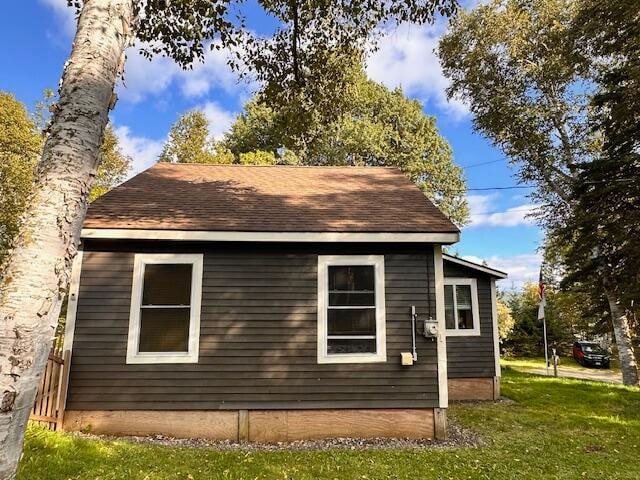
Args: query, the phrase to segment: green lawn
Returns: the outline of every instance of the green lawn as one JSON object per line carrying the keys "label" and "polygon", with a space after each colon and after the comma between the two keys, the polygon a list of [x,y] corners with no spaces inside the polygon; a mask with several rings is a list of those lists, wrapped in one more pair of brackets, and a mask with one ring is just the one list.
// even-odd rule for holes
{"label": "green lawn", "polygon": [[147,480],[172,479],[410,479],[414,480],[431,479],[640,479],[640,389],[601,383],[529,375],[506,369],[502,381],[503,393],[516,402],[511,404],[454,405],[449,411],[458,421],[482,434],[488,443],[488,447],[451,450],[423,450],[291,452],[247,452],[152,446],[108,441],[87,440],[30,427],[27,433],[25,452],[18,479],[33,479],[124,479]]}
{"label": "green lawn", "polygon": [[[501,365],[518,369],[540,369],[545,368],[545,362],[544,357],[523,357],[511,358],[501,358]],[[607,370],[603,370],[584,367],[577,362],[573,357],[561,357],[560,360],[559,366],[564,369],[586,372],[610,371],[616,373],[620,373],[617,359],[613,357],[611,359],[611,368]],[[550,370],[554,367],[550,366]]]}

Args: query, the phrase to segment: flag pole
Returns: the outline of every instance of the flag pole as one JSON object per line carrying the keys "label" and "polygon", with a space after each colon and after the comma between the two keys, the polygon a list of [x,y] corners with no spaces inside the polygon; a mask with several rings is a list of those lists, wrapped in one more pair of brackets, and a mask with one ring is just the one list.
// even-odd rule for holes
{"label": "flag pole", "polygon": [[543,327],[544,345],[545,361],[546,375],[549,376],[549,369],[548,352],[547,333],[546,322],[546,318],[543,317]]}
{"label": "flag pole", "polygon": [[542,264],[540,269],[539,284],[539,297],[540,301],[538,311],[538,319],[543,321],[544,352],[545,360],[545,365],[546,375],[549,375],[548,345],[547,338],[546,317],[544,309],[546,305],[546,288],[543,275],[543,266]]}

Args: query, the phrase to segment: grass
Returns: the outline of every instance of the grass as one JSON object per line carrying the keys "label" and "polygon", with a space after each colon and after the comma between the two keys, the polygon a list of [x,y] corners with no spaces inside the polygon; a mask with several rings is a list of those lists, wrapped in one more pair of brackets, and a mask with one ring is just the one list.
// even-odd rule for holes
{"label": "grass", "polygon": [[[518,369],[545,369],[545,362],[544,357],[514,357],[512,358],[501,358],[501,365]],[[578,372],[605,372],[620,373],[617,360],[616,358],[611,357],[611,368],[603,370],[585,367],[581,365],[572,357],[560,357],[559,367],[568,370],[574,370]]]}
{"label": "grass", "polygon": [[450,450],[325,451],[319,452],[260,452],[224,451],[131,444],[124,441],[95,441],[47,431],[31,426],[27,432],[24,457],[21,464],[18,479],[97,479],[165,480],[170,479],[301,479],[376,479],[475,479],[636,479],[640,478],[640,389],[596,382],[535,376],[506,369],[502,381],[503,391],[514,403],[459,404],[450,407],[450,413],[458,422],[479,432],[489,442],[487,447]]}

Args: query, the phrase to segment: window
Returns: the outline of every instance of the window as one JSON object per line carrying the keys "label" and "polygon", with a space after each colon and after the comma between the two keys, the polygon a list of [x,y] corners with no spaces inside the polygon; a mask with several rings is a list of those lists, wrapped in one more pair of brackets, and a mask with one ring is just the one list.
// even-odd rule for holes
{"label": "window", "polygon": [[445,313],[445,318],[446,334],[450,336],[459,335],[480,335],[478,307],[477,286],[477,279],[463,278],[445,278],[444,283]]}
{"label": "window", "polygon": [[201,287],[202,283],[202,254],[135,254],[127,354],[127,363],[194,363],[198,362]]}
{"label": "window", "polygon": [[384,256],[319,256],[318,265],[318,363],[351,363],[386,362],[384,288]]}

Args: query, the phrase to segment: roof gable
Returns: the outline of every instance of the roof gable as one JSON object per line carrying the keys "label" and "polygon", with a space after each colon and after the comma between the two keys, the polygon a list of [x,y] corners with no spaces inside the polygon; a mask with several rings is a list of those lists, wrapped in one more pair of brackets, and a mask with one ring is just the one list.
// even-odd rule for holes
{"label": "roof gable", "polygon": [[451,221],[431,203],[415,185],[397,169],[377,167],[315,167],[216,165],[159,163],[114,189],[90,205],[83,227],[91,229],[137,229],[203,231],[290,232],[362,232],[455,233],[460,232]]}

